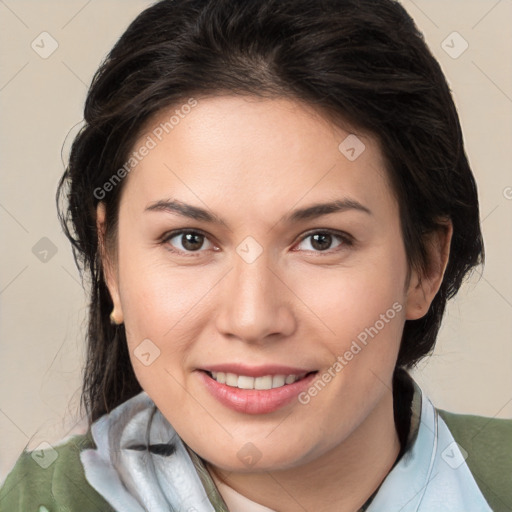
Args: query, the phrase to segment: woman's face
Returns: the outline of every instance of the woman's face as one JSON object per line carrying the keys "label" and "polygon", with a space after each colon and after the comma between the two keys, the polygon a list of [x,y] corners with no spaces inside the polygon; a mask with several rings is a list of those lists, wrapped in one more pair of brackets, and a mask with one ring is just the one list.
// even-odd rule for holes
{"label": "woman's face", "polygon": [[[160,114],[135,144],[140,160],[126,178],[119,211],[118,257],[107,280],[119,320],[124,320],[132,365],[142,387],[188,445],[205,459],[224,469],[238,470],[291,468],[321,456],[371,420],[384,403],[391,407],[391,381],[405,319],[423,316],[433,293],[420,287],[414,271],[408,282],[406,256],[401,234],[398,206],[389,184],[381,152],[375,138],[348,134],[303,104],[289,100],[223,96],[198,100],[192,108],[178,107]],[[100,206],[98,221],[101,226],[103,212]],[[330,203],[337,207],[318,207]]]}

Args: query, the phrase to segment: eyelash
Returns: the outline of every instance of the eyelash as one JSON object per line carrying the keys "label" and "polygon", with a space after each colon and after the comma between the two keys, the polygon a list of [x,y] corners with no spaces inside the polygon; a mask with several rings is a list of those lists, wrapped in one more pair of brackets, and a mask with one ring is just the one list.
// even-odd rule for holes
{"label": "eyelash", "polygon": [[[338,238],[342,242],[339,247],[332,250],[321,251],[317,250],[306,251],[322,255],[325,254],[332,255],[333,253],[354,245],[354,240],[352,236],[344,232],[328,229],[310,231],[301,238],[298,243],[299,244],[308,238],[316,234],[327,234]],[[203,251],[199,250],[189,252],[176,249],[169,244],[170,240],[180,235],[189,234],[197,234],[202,236],[209,240],[207,234],[197,229],[188,229],[184,230],[176,230],[165,234],[161,240],[161,244],[165,245],[166,249],[175,254],[182,255],[186,257],[199,257]]]}

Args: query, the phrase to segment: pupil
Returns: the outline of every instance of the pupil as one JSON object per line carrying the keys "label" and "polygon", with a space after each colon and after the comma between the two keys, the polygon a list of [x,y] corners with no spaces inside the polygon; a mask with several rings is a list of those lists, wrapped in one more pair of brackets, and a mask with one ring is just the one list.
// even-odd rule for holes
{"label": "pupil", "polygon": [[193,240],[203,235],[191,233],[188,233],[183,235],[185,237],[185,241],[183,242],[183,246],[188,250],[194,250],[200,248],[201,245],[201,241],[197,242],[196,240],[195,244]]}
{"label": "pupil", "polygon": [[[329,234],[314,234],[313,237],[312,246],[316,249],[321,250],[329,247],[330,245],[331,239],[331,235]],[[322,242],[318,243],[318,238],[322,239],[324,243],[322,245]],[[325,244],[326,240],[328,244]]]}

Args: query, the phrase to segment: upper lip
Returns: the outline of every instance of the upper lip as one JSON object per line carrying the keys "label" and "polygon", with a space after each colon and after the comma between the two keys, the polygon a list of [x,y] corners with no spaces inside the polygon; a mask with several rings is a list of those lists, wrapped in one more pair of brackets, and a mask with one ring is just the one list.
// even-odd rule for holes
{"label": "upper lip", "polygon": [[250,366],[240,363],[225,363],[221,364],[211,365],[200,368],[201,370],[209,372],[221,372],[254,377],[259,377],[271,375],[301,375],[316,371],[311,369],[287,366],[285,365],[268,365]]}

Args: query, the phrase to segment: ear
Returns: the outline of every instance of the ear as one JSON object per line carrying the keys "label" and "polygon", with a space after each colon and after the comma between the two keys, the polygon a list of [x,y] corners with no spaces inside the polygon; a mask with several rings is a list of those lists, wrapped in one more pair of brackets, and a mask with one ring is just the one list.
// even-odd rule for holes
{"label": "ear", "polygon": [[111,320],[118,324],[123,323],[123,315],[119,293],[118,276],[115,266],[110,257],[106,248],[106,242],[105,238],[106,226],[105,220],[106,214],[105,202],[99,202],[96,211],[97,218],[96,221],[98,237],[98,245],[105,281],[111,297],[114,307],[111,316]]}
{"label": "ear", "polygon": [[412,270],[407,293],[406,320],[413,320],[421,318],[428,312],[430,305],[441,286],[449,259],[450,247],[453,231],[453,226],[451,220],[444,220],[439,223],[438,228],[428,235],[425,247],[427,254],[427,262],[426,269],[421,273],[416,270]]}

